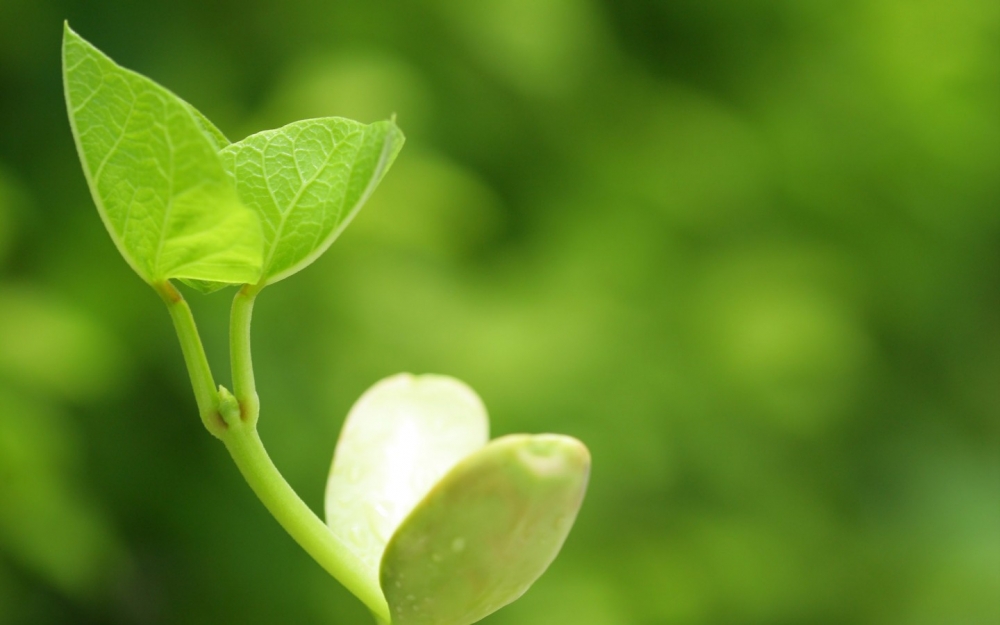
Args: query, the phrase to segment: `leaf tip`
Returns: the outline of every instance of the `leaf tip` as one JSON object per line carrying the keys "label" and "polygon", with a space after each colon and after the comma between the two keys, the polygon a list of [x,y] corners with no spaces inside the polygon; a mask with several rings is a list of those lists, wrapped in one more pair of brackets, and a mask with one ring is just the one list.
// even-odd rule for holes
{"label": "leaf tip", "polygon": [[526,443],[518,449],[517,456],[521,463],[529,470],[539,477],[553,477],[561,475],[575,475],[589,473],[591,458],[588,448],[579,440],[569,436],[554,434],[541,434],[531,436]]}
{"label": "leaf tip", "polygon": [[65,69],[65,58],[67,45],[70,40],[78,36],[70,26],[68,20],[64,20],[63,24],[62,47],[62,55],[64,63],[64,71]]}
{"label": "leaf tip", "polygon": [[68,41],[77,40],[81,40],[82,38],[70,25],[67,18],[63,23],[63,42],[64,48]]}

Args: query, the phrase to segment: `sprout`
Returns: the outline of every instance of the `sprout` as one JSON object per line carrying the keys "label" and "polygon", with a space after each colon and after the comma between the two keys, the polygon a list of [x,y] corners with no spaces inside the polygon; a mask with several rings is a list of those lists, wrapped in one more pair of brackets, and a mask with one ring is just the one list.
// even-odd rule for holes
{"label": "sprout", "polygon": [[[366,604],[379,622],[397,625],[467,625],[518,598],[542,574],[561,548],[581,504],[589,475],[590,455],[580,441],[559,435],[511,435],[489,442],[486,412],[475,392],[449,377],[400,375],[381,381],[364,394],[351,411],[338,444],[326,494],[327,526],[302,502],[270,460],[256,430],[260,410],[250,352],[250,325],[255,298],[265,287],[301,271],[323,253],[349,223],[389,169],[405,139],[393,120],[366,125],[336,117],[300,121],[232,143],[199,111],[154,81],[118,65],[66,26],[63,44],[64,85],[70,123],[90,190],[109,234],[128,264],[161,296],[174,322],[203,423],[224,444],[249,485],[278,522],[321,565]],[[233,302],[230,335],[233,392],[216,384],[189,305],[170,280],[178,280],[205,292],[241,284]]]}

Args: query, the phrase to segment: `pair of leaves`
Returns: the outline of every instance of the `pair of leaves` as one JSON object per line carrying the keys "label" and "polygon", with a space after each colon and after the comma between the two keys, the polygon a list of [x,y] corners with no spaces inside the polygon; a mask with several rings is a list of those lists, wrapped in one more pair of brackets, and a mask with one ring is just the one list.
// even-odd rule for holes
{"label": "pair of leaves", "polygon": [[[90,189],[107,230],[127,262],[150,285],[176,278],[208,291],[227,284],[270,284],[302,269],[324,252],[364,203],[393,161],[405,139],[392,120],[368,125],[340,118],[306,120],[253,135],[232,145],[205,116],[159,84],[119,66],[66,26],[63,43],[64,84],[71,126]],[[575,439],[553,435],[505,437],[489,443],[486,411],[473,391],[449,377],[400,375],[375,385],[353,408],[341,437],[327,489],[327,526],[357,560],[371,595],[386,598],[393,625],[468,625],[519,597],[554,559],[575,518],[585,490],[589,468],[589,452]]]}
{"label": "pair of leaves", "polygon": [[443,376],[413,376],[404,373],[376,383],[352,408],[338,443],[326,493],[326,522],[334,534],[356,556],[366,577],[364,582],[383,594],[388,604],[393,625],[466,625],[481,619],[520,596],[540,576],[556,556],[575,519],[585,491],[589,473],[590,455],[580,441],[560,435],[511,435],[488,442],[487,414],[477,395],[462,382]]}
{"label": "pair of leaves", "polygon": [[368,125],[341,118],[306,119],[275,130],[260,132],[232,145],[205,116],[168,90],[145,77],[121,67],[66,26],[63,41],[63,78],[70,123],[87,180],[104,224],[124,258],[143,279],[152,285],[175,277],[207,291],[229,284],[255,283],[270,284],[304,268],[325,251],[367,199],[393,161],[405,139],[392,120]]}

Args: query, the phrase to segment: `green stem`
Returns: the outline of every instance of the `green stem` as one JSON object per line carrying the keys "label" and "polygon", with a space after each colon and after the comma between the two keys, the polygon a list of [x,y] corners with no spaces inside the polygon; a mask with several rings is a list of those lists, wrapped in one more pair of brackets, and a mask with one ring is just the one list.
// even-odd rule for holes
{"label": "green stem", "polygon": [[177,332],[202,420],[209,432],[223,441],[243,476],[260,500],[281,525],[319,564],[366,604],[380,624],[389,622],[389,610],[380,589],[366,582],[366,572],[360,561],[329,529],[297,495],[281,475],[267,454],[256,430],[259,405],[252,366],[250,346],[250,325],[254,300],[260,288],[246,285],[238,292],[233,302],[230,333],[234,394],[221,387],[217,388],[190,308],[178,290],[167,280],[153,285],[167,306]]}
{"label": "green stem", "polygon": [[252,366],[250,342],[250,325],[254,300],[261,287],[246,285],[235,296],[231,312],[230,348],[235,400],[239,403],[239,418],[231,420],[221,437],[243,476],[257,496],[288,534],[328,572],[367,605],[381,623],[389,623],[388,607],[380,589],[367,582],[366,572],[359,559],[345,546],[298,496],[282,476],[269,457],[256,430],[259,405]]}
{"label": "green stem", "polygon": [[231,313],[230,330],[230,341],[232,376],[234,388],[233,393],[240,406],[242,418],[251,424],[256,423],[259,413],[259,399],[256,391],[250,346],[250,327],[254,302],[260,288],[249,284],[243,286],[234,297]]}
{"label": "green stem", "polygon": [[388,607],[379,589],[373,588],[365,582],[365,572],[360,562],[298,496],[282,476],[269,457],[255,429],[251,424],[237,423],[228,429],[222,439],[243,476],[257,496],[288,534],[327,571],[363,602],[383,622],[388,622]]}
{"label": "green stem", "polygon": [[168,280],[152,285],[166,304],[180,342],[184,359],[188,370],[201,419],[208,431],[219,439],[227,427],[218,410],[218,393],[205,351],[190,308],[179,291]]}

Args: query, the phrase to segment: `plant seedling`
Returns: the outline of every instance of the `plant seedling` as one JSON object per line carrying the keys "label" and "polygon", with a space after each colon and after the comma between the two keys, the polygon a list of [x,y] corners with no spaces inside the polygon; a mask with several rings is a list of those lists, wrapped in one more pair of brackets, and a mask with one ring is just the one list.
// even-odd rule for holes
{"label": "plant seedling", "polygon": [[[172,317],[204,426],[224,443],[246,481],[285,530],[322,566],[367,605],[378,623],[397,625],[468,625],[518,598],[541,575],[560,550],[583,500],[591,461],[584,444],[562,435],[510,435],[488,442],[488,420],[481,400],[467,385],[447,376],[398,374],[373,385],[352,408],[341,433],[326,490],[325,524],[297,496],[270,460],[256,431],[259,409],[250,350],[250,324],[255,297],[265,287],[302,270],[326,250],[356,214],[394,161],[405,139],[393,120],[366,124],[337,117],[303,120],[232,143],[197,109],[150,79],[121,67],[65,25],[63,43],[63,78],[70,123],[87,182],[104,225],[127,263],[162,297]],[[231,309],[230,344],[233,391],[216,385],[189,306],[172,279],[207,293],[231,285],[239,286]]]}

